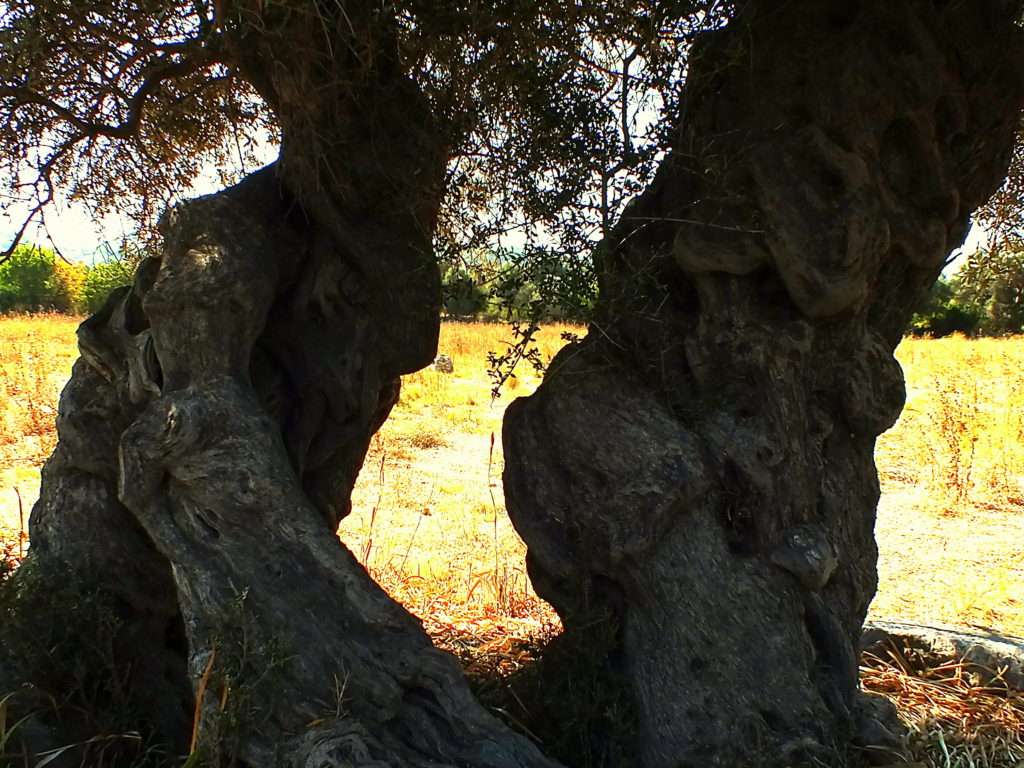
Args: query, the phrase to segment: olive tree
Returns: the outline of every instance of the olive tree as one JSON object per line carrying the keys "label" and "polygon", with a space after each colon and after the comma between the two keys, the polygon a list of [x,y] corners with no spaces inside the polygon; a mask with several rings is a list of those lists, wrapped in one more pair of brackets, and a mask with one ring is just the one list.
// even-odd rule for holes
{"label": "olive tree", "polygon": [[[437,351],[440,261],[520,228],[538,253],[562,252],[569,272],[596,268],[602,292],[590,337],[561,356],[537,396],[509,410],[509,510],[528,544],[534,583],[564,616],[570,642],[596,619],[613,629],[602,669],[617,665],[636,718],[634,759],[646,766],[833,758],[856,730],[854,639],[874,587],[872,439],[898,414],[902,379],[890,353],[913,304],[976,208],[1004,175],[1021,98],[1017,9],[1004,3],[669,3],[372,3],[355,0],[10,1],[0,6],[0,179],[29,226],[60,193],[133,213],[159,248],[79,331],[80,358],[60,403],[58,447],[44,470],[25,579],[94,582],[117,614],[118,685],[136,692],[147,723],[173,748],[214,764],[321,766],[555,766],[535,744],[493,718],[471,695],[454,660],[433,647],[417,621],[384,593],[334,535],[370,441],[398,398],[400,376],[426,365]],[[245,167],[265,130],[278,137],[279,159],[210,196],[176,202],[206,165]],[[39,742],[80,733],[67,712]]]}
{"label": "olive tree", "polygon": [[858,2],[746,3],[726,29],[707,34],[691,55],[688,88],[669,153],[647,190],[629,205],[599,249],[601,294],[589,335],[556,356],[538,393],[509,407],[504,425],[506,499],[513,522],[526,542],[532,583],[563,615],[567,643],[586,648],[597,633],[607,639],[592,668],[622,690],[635,711],[643,766],[842,763],[849,742],[865,748],[897,746],[879,728],[877,707],[858,693],[858,640],[877,581],[873,528],[879,489],[873,458],[875,439],[898,418],[905,399],[903,374],[893,354],[911,315],[967,232],[971,216],[1005,177],[1022,108],[1022,53],[1019,8],[1000,2],[944,3],[865,0]]}
{"label": "olive tree", "polygon": [[[41,496],[31,516],[32,551],[16,580],[35,585],[38,608],[63,579],[96,585],[115,614],[116,685],[133,692],[145,726],[177,752],[191,751],[214,763],[321,765],[552,765],[527,738],[511,732],[473,700],[454,659],[434,649],[417,621],[381,590],[335,536],[368,444],[398,398],[400,376],[431,362],[437,345],[440,301],[438,253],[458,252],[519,223],[539,222],[570,249],[589,238],[579,221],[607,223],[625,188],[651,167],[660,136],[631,138],[637,112],[681,67],[690,35],[722,14],[659,5],[461,4],[261,0],[90,2],[13,0],[0,7],[0,173],[7,211],[27,211],[10,249],[62,193],[89,203],[99,215],[114,207],[134,215],[156,246],[129,286],[118,290],[79,330],[80,358],[60,403],[58,447],[44,469]],[[270,166],[244,174],[221,192],[182,203],[181,192],[205,168],[249,165],[266,130],[276,137],[280,156]],[[89,740],[67,710],[39,744]]]}

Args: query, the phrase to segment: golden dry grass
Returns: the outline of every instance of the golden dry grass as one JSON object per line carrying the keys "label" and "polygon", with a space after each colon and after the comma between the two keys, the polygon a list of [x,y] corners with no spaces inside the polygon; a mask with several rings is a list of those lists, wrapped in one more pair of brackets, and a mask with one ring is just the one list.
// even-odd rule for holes
{"label": "golden dry grass", "polygon": [[[526,367],[507,383],[502,398],[492,402],[487,371],[487,352],[502,349],[509,333],[506,326],[449,322],[443,326],[440,351],[453,359],[455,370],[451,375],[428,369],[404,378],[400,403],[373,442],[353,497],[353,514],[342,523],[340,535],[368,569],[396,597],[426,622],[433,635],[454,637],[471,625],[479,642],[493,633],[495,642],[546,632],[557,620],[548,606],[538,599],[529,584],[524,567],[525,549],[505,513],[502,485],[501,422],[508,399],[534,391],[540,378]],[[537,341],[546,362],[562,347],[561,332],[573,329],[555,326],[543,330]]]}
{"label": "golden dry grass", "polygon": [[8,543],[19,538],[21,524],[25,522],[38,492],[39,469],[56,444],[55,418],[59,393],[70,374],[72,365],[77,356],[75,332],[80,319],[54,314],[40,315],[17,315],[0,318],[0,539]]}
{"label": "golden dry grass", "polygon": [[77,356],[74,333],[79,321],[75,318],[52,314],[40,315],[9,316],[0,320],[0,467],[38,467],[52,451],[56,441],[55,423],[57,396],[70,374],[72,365]]}
{"label": "golden dry grass", "polygon": [[910,765],[922,768],[993,768],[997,767],[1020,768],[1024,763],[1024,693],[997,684],[980,682],[970,666],[956,660],[936,666],[911,667],[905,658],[895,653],[883,658],[866,655],[861,670],[861,683],[865,689],[882,695],[893,701],[909,730]]}
{"label": "golden dry grass", "polygon": [[[386,589],[422,619],[436,641],[462,657],[469,670],[510,673],[529,660],[539,641],[557,631],[557,617],[534,593],[525,575],[523,546],[508,521],[502,497],[500,423],[508,400],[534,391],[540,377],[526,369],[507,384],[502,399],[491,402],[486,352],[501,349],[509,334],[504,326],[451,323],[443,325],[440,351],[452,357],[456,370],[450,375],[427,369],[404,379],[401,402],[373,442],[353,498],[353,514],[344,521],[339,535]],[[897,352],[907,375],[908,404],[898,424],[879,440],[876,456],[883,492],[877,528],[880,552],[880,590],[871,608],[873,617],[976,627],[1024,636],[1024,434],[1024,339],[972,340],[906,340]],[[0,318],[0,529],[7,525],[6,552],[16,556],[18,517],[16,490],[23,496],[26,516],[38,490],[38,468],[56,441],[53,426],[57,395],[75,357],[74,318],[47,316]],[[895,700],[916,734],[913,745],[919,766],[1019,766],[1024,755],[1018,734],[1024,718],[1020,697],[979,688],[945,669],[914,675],[881,660],[862,671],[865,686]],[[544,330],[539,343],[546,360],[562,346],[561,327]]]}
{"label": "golden dry grass", "polygon": [[[906,340],[897,351],[907,375],[908,401],[900,422],[880,439],[876,455],[883,492],[877,528],[880,548],[880,590],[871,611],[877,617],[987,628],[1024,635],[1024,455],[1024,339],[949,340]],[[440,350],[455,361],[453,375],[428,369],[404,378],[401,402],[373,443],[354,495],[352,515],[342,524],[341,538],[396,597],[439,629],[461,622],[496,622],[532,632],[554,618],[531,590],[523,566],[524,549],[505,515],[501,484],[501,421],[507,401],[534,390],[540,378],[526,367],[507,383],[501,400],[491,401],[486,352],[500,350],[509,337],[506,326],[449,322],[443,326]],[[0,527],[17,530],[19,492],[26,517],[37,492],[39,468],[55,443],[54,419],[58,394],[75,358],[75,318],[47,315],[0,318]],[[538,338],[543,357],[548,360],[563,344],[561,333],[575,328],[547,327]]]}
{"label": "golden dry grass", "polygon": [[907,403],[899,423],[880,439],[877,454],[882,481],[913,485],[927,492],[928,511],[955,516],[973,508],[1024,511],[1024,339],[967,339],[960,336],[934,340],[906,340],[898,349],[898,358],[907,372]]}
{"label": "golden dry grass", "polygon": [[958,337],[935,340],[906,339],[896,352],[907,376],[907,404],[897,424],[879,439],[876,455],[883,495],[876,530],[880,548],[880,590],[872,608],[873,615],[930,623],[957,624],[1024,635],[1024,466],[1024,338],[970,340]]}

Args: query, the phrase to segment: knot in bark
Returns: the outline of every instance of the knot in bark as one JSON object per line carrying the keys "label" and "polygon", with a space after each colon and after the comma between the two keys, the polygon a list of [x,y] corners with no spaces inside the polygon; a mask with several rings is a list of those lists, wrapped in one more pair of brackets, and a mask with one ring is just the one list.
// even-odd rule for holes
{"label": "knot in bark", "polygon": [[837,552],[823,530],[817,526],[808,524],[793,527],[784,535],[783,542],[772,551],[770,558],[773,564],[791,574],[809,591],[818,591],[828,583],[838,564]]}

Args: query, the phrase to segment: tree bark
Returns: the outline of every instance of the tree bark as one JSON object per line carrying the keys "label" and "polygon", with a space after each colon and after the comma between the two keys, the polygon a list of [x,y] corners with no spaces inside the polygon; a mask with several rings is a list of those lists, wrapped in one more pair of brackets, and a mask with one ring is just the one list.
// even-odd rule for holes
{"label": "tree bark", "polygon": [[556,356],[538,392],[509,406],[504,427],[506,500],[513,522],[528,546],[527,564],[537,592],[557,608],[566,626],[564,642],[586,648],[598,622],[611,626],[614,638],[601,669],[622,677],[639,726],[632,752],[644,767],[838,763],[874,730],[858,692],[856,642],[876,584],[875,511],[879,490],[873,459],[874,439],[896,421],[904,401],[904,377],[892,353],[913,310],[967,231],[969,215],[1004,178],[1023,99],[1019,7],[993,0],[967,3],[803,2],[747,2],[727,28],[706,34],[694,50],[674,144],[651,187],[627,208],[613,233],[599,248],[602,296],[587,337]]}
{"label": "tree bark", "polygon": [[423,96],[399,70],[386,16],[370,4],[309,4],[308,10],[241,2],[232,5],[243,22],[232,43],[241,68],[278,113],[284,134],[280,160],[229,190],[177,206],[163,220],[164,251],[140,265],[133,287],[120,291],[78,330],[81,358],[61,399],[58,449],[45,468],[41,497],[31,517],[32,569],[94,579],[119,607],[126,685],[141,693],[146,716],[178,752],[188,749],[194,707],[199,707],[198,745],[209,765],[554,767],[529,741],[505,728],[473,699],[455,660],[434,648],[417,621],[382,591],[335,536],[370,440],[398,398],[400,376],[432,361],[439,331],[439,272],[430,245],[445,172],[446,142]]}

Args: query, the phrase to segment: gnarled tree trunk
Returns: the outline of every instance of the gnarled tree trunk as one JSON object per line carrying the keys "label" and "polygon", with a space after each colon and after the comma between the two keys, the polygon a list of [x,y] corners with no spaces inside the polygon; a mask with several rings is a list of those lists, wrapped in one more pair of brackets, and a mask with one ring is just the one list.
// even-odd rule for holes
{"label": "gnarled tree trunk", "polygon": [[260,23],[242,24],[233,41],[235,59],[279,115],[284,138],[280,161],[223,192],[178,206],[165,216],[163,253],[141,265],[133,286],[116,294],[78,333],[82,356],[62,397],[57,451],[45,468],[42,493],[31,519],[33,569],[97,580],[117,601],[129,686],[148,693],[147,715],[180,751],[188,747],[195,698],[200,712],[198,744],[212,764],[323,766],[553,766],[530,742],[506,729],[473,700],[454,659],[434,649],[419,624],[377,586],[335,536],[370,440],[398,398],[399,376],[430,363],[436,348],[439,318],[439,275],[430,244],[445,171],[446,144],[422,95],[398,68],[392,27],[374,4],[310,4],[308,13],[261,3],[238,3],[239,19],[254,14]]}
{"label": "gnarled tree trunk", "polygon": [[528,564],[535,586],[565,619],[567,643],[588,644],[595,622],[608,622],[616,632],[603,667],[622,676],[639,723],[635,754],[645,768],[841,762],[850,740],[872,741],[858,692],[856,642],[876,584],[875,510],[879,492],[873,457],[875,438],[894,423],[905,401],[902,371],[892,355],[911,313],[967,231],[969,214],[997,187],[1005,172],[1024,93],[1018,7],[995,1],[960,2],[748,2],[728,28],[707,34],[694,51],[674,147],[650,188],[627,208],[612,236],[602,246],[600,309],[587,337],[556,356],[538,393],[509,406],[504,427],[506,497],[513,522],[529,547]]}

